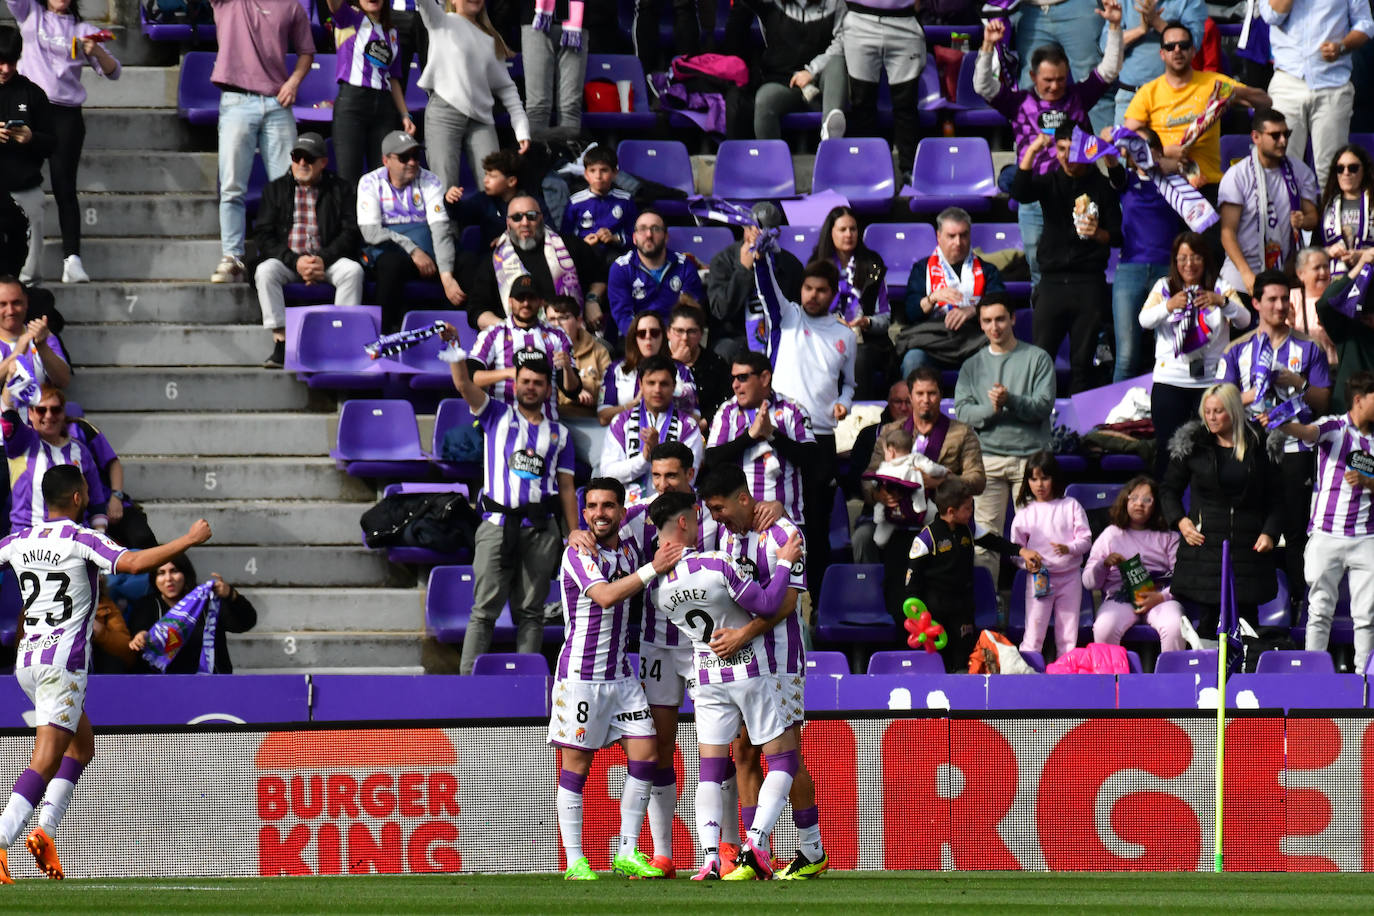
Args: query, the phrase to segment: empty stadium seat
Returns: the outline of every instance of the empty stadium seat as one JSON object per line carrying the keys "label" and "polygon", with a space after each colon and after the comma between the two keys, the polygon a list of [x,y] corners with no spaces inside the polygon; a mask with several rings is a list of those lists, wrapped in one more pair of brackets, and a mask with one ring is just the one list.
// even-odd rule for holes
{"label": "empty stadium seat", "polygon": [[717,154],[712,194],[717,197],[748,201],[754,200],[790,198],[796,195],[791,150],[783,140],[748,141],[742,140],[728,140],[721,143]]}
{"label": "empty stadium seat", "polygon": [[862,670],[862,666],[855,663],[863,645],[893,646],[898,642],[899,630],[885,607],[883,592],[883,568],[881,564],[833,564],[826,570],[822,583],[817,614],[816,634],[825,642],[836,645],[849,644],[851,648],[851,670]]}
{"label": "empty stadium seat", "polygon": [[148,4],[138,4],[141,30],[145,37],[153,41],[184,42],[214,42],[216,38],[216,29],[213,20],[195,25],[177,22],[154,22],[148,18]]}
{"label": "empty stadium seat", "polygon": [[1043,653],[1031,650],[1020,650],[1018,647],[1018,652],[1026,663],[1037,673],[1045,673],[1045,664]]}
{"label": "empty stadium seat", "polygon": [[886,213],[896,192],[891,149],[886,140],[878,138],[846,138],[826,139],[820,143],[814,162],[812,184],[812,192],[832,190],[846,197],[852,208],[861,214],[873,215]]}
{"label": "empty stadium seat", "polygon": [[[899,295],[904,291],[914,263],[925,262],[936,248],[936,235],[933,227],[925,223],[872,223],[865,229],[863,237],[865,244],[881,256],[887,269],[886,284],[891,295]],[[900,312],[903,305],[899,301],[893,303],[894,312]]]}
{"label": "empty stadium seat", "polygon": [[447,398],[439,403],[435,417],[432,447],[433,458],[435,466],[443,477],[452,480],[478,479],[483,471],[480,462],[468,463],[458,463],[442,460],[442,447],[443,441],[449,430],[460,425],[472,425],[475,421],[464,398]]}
{"label": "empty stadium seat", "polygon": [[[1013,250],[1024,252],[1024,243],[1017,223],[975,223],[971,226],[971,240],[973,248],[986,254],[1000,251]],[[1028,281],[1010,281],[1003,279],[1008,295],[1018,302],[1029,302],[1033,285]]]}
{"label": "empty stadium seat", "polygon": [[[296,101],[292,107],[293,114],[298,122],[315,123],[332,123],[334,102],[338,93],[338,82],[336,78],[336,58],[334,54],[316,54],[298,90]],[[287,65],[294,69],[294,60]]]}
{"label": "empty stadium seat", "polygon": [[295,352],[295,364],[290,366],[309,386],[331,389],[379,389],[385,384],[388,371],[396,367],[386,358],[371,360],[363,348],[378,338],[378,319],[374,314],[362,309],[319,306],[310,308],[300,321],[298,333],[293,344],[288,323],[288,354]]}
{"label": "empty stadium seat", "polygon": [[1289,650],[1270,650],[1262,653],[1259,657],[1255,674],[1335,674],[1332,658],[1327,652],[1321,651]]}
{"label": "empty stadium seat", "polygon": [[[675,140],[622,140],[617,146],[617,156],[620,170],[634,177],[654,182],[691,196],[695,191],[694,176],[690,158],[685,144]],[[668,217],[683,217],[688,213],[685,200],[666,199],[654,201],[654,205]]]}
{"label": "empty stadium seat", "polygon": [[806,227],[784,226],[780,228],[779,242],[781,247],[795,256],[804,264],[808,262],[816,246],[819,235],[819,227]]}
{"label": "empty stadium seat", "polygon": [[919,141],[910,185],[902,193],[911,195],[910,210],[919,213],[933,213],[953,204],[970,211],[981,212],[987,210],[998,191],[989,146],[982,137],[928,138]]}
{"label": "empty stadium seat", "polygon": [[876,651],[870,658],[866,674],[875,675],[906,674],[945,674],[945,667],[943,659],[938,653],[908,650]]}
{"label": "empty stadium seat", "polygon": [[179,117],[193,124],[212,124],[217,123],[221,91],[210,80],[216,57],[215,52],[199,51],[190,51],[183,58],[178,76],[177,106]]}
{"label": "empty stadium seat", "polygon": [[587,54],[586,81],[607,80],[613,83],[623,80],[629,80],[632,88],[632,110],[628,112],[598,113],[585,111],[582,116],[582,127],[592,130],[650,130],[657,124],[657,115],[650,110],[644,72],[640,59],[632,55],[604,54]]}
{"label": "empty stadium seat", "polygon": [[675,227],[669,230],[669,247],[675,251],[693,254],[704,264],[709,264],[712,257],[722,250],[730,246],[735,240],[733,232],[726,226],[704,226],[700,227]]}
{"label": "empty stadium seat", "polygon": [[977,51],[964,54],[959,73],[954,103],[952,107],[955,125],[960,128],[971,128],[980,129],[1004,127],[1008,124],[1007,119],[976,92],[973,83],[973,75],[978,55]]}
{"label": "empty stadium seat", "polygon": [[[473,605],[474,572],[471,566],[465,565],[435,566],[430,572],[425,595],[426,632],[441,642],[458,644],[463,641]],[[493,633],[493,642],[504,644],[514,641],[515,631],[507,607],[497,621]]]}
{"label": "empty stadium seat", "polygon": [[430,457],[421,448],[415,412],[410,402],[398,399],[360,399],[345,402],[340,413],[336,448],[329,453],[338,466],[352,477],[422,477],[428,473]]}
{"label": "empty stadium seat", "polygon": [[543,655],[536,653],[485,653],[477,656],[474,660],[472,672],[473,676],[508,675],[540,676],[547,677],[551,674],[548,663]]}
{"label": "empty stadium seat", "polygon": [[1164,674],[1194,673],[1214,677],[1218,674],[1219,656],[1217,650],[1181,650],[1160,652],[1153,673]]}
{"label": "empty stadium seat", "polygon": [[816,651],[806,652],[805,672],[808,676],[823,675],[831,675],[846,676],[850,674],[848,663],[843,653],[832,651]]}
{"label": "empty stadium seat", "polygon": [[[406,368],[409,385],[412,389],[453,391],[453,384],[449,364],[439,361],[438,354],[445,344],[437,334],[395,355],[394,360]],[[458,332],[460,345],[470,353],[478,333],[470,327],[466,312],[454,310],[411,310],[404,315],[401,330],[412,330],[431,326],[437,321],[443,321],[453,325]]]}
{"label": "empty stadium seat", "polygon": [[973,580],[974,616],[975,627],[979,630],[998,626],[1000,614],[996,586],[992,575],[985,567],[977,566],[974,570]]}

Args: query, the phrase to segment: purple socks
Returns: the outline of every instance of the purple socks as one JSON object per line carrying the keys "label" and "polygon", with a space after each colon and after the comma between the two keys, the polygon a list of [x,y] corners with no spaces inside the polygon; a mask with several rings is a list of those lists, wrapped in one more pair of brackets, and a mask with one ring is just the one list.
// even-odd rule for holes
{"label": "purple socks", "polygon": [[14,793],[23,797],[36,807],[43,797],[48,781],[38,773],[30,768],[26,768],[17,779],[13,789]]}
{"label": "purple socks", "polygon": [[700,781],[719,783],[724,781],[731,762],[728,757],[702,757],[700,763]]}
{"label": "purple socks", "polygon": [[569,791],[579,794],[583,793],[587,777],[578,775],[565,769],[561,769],[559,777],[559,786]]}

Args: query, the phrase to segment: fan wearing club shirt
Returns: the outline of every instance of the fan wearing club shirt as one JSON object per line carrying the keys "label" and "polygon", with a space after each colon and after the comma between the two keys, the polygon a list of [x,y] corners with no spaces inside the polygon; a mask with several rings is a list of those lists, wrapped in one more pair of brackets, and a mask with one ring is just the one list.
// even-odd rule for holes
{"label": "fan wearing club shirt", "polygon": [[1308,620],[1305,649],[1326,651],[1341,579],[1349,575],[1350,607],[1354,621],[1355,671],[1363,672],[1374,645],[1374,373],[1364,370],[1351,376],[1347,383],[1348,413],[1343,416],[1326,416],[1312,424],[1286,423],[1281,430],[1315,447],[1317,454],[1316,488],[1312,500],[1311,528],[1304,557],[1308,596]]}
{"label": "fan wearing club shirt", "polygon": [[[797,610],[798,601],[807,588],[805,562],[797,562],[790,569],[788,590],[777,613],[767,617],[756,617],[740,629],[717,627],[710,646],[720,659],[732,657],[757,637],[761,637],[766,670],[777,681],[778,695],[787,728],[794,733],[799,744],[804,713],[805,653],[802,626]],[[756,502],[750,493],[742,469],[726,466],[712,472],[703,482],[697,494],[714,519],[725,531],[721,550],[730,556],[739,570],[767,586],[778,566],[778,550],[791,539],[802,537],[795,523],[784,517],[765,530],[755,530]],[[785,880],[804,880],[818,876],[829,868],[821,837],[814,782],[799,753],[790,798],[801,847],[793,860],[778,877]],[[763,778],[760,754],[745,731],[732,743],[744,823],[753,823]],[[726,820],[734,818],[734,810],[728,810]]]}
{"label": "fan wearing club shirt", "polygon": [[655,447],[661,442],[679,441],[691,448],[695,467],[700,465],[704,452],[701,430],[696,418],[689,412],[674,404],[674,390],[676,382],[676,365],[666,355],[655,355],[642,360],[638,366],[641,397],[638,405],[616,415],[607,432],[600,458],[600,474],[620,480],[626,486],[628,497],[633,503],[651,494],[651,457]]}
{"label": "fan wearing club shirt", "polygon": [[[479,388],[489,388],[496,400],[512,407],[516,402],[516,370],[527,361],[539,359],[547,361],[557,372],[556,382],[559,390],[570,397],[575,397],[583,386],[572,353],[572,344],[562,329],[544,323],[539,317],[545,301],[527,274],[513,280],[508,297],[509,318],[503,321],[489,325],[479,334],[469,358],[473,363],[472,379]],[[548,408],[549,416],[557,420],[556,393],[550,388]]]}
{"label": "fan wearing club shirt", "polygon": [[695,880],[721,878],[719,847],[723,809],[721,784],[728,767],[730,745],[743,726],[768,757],[770,770],[760,789],[756,814],[742,842],[737,866],[724,880],[768,879],[773,876],[769,839],[799,766],[796,734],[787,728],[774,679],[767,674],[761,637],[756,637],[733,655],[721,659],[710,646],[716,626],[734,629],[748,624],[752,617],[775,615],[790,584],[790,569],[802,556],[800,537],[794,535],[777,551],[777,565],[766,588],[740,575],[726,553],[691,550],[697,539],[697,509],[695,497],[682,493],[664,493],[650,507],[650,517],[660,534],[660,544],[684,547],[681,562],[650,585],[649,600],[691,640],[698,683],[693,696],[701,764],[696,796],[697,834],[703,850],[703,864]]}

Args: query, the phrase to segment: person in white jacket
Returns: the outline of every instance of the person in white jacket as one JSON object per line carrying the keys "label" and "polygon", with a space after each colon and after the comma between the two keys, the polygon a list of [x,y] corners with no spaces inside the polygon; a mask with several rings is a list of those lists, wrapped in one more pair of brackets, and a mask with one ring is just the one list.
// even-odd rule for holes
{"label": "person in white jacket", "polygon": [[494,102],[499,100],[509,115],[522,154],[528,150],[531,130],[517,89],[505,66],[513,54],[492,25],[485,8],[485,0],[448,0],[448,12],[439,0],[416,0],[416,8],[428,32],[431,50],[417,84],[431,95],[425,116],[426,140],[430,169],[439,175],[445,189],[459,185],[459,164],[465,143],[471,163],[480,163],[499,148],[493,113]]}

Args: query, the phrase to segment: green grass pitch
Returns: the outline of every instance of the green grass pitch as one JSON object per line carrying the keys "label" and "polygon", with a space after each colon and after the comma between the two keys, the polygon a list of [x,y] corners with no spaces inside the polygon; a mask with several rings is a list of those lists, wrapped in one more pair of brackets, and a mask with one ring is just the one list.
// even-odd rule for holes
{"label": "green grass pitch", "polygon": [[384,876],[327,878],[221,879],[205,878],[41,881],[31,880],[0,889],[0,912],[106,914],[137,913],[237,914],[336,913],[614,914],[669,913],[737,912],[758,905],[767,913],[788,912],[856,914],[930,912],[948,913],[1065,912],[1140,913],[1368,913],[1374,890],[1374,874],[1155,874],[959,872],[851,872],[830,874],[810,882],[698,883],[685,880],[633,882],[607,875],[597,882],[564,882],[556,876]]}

